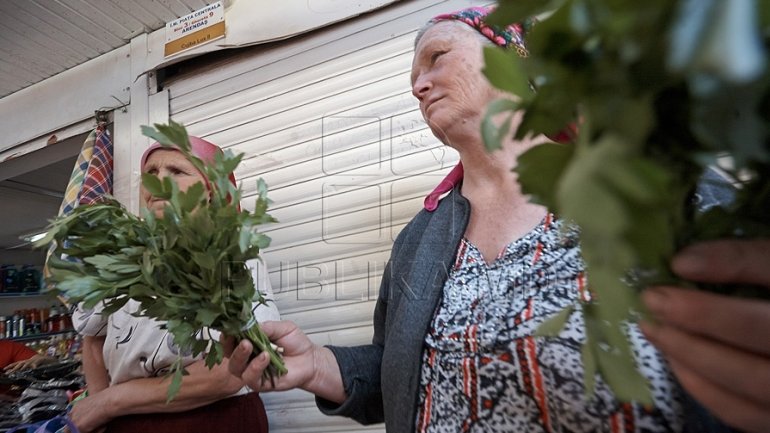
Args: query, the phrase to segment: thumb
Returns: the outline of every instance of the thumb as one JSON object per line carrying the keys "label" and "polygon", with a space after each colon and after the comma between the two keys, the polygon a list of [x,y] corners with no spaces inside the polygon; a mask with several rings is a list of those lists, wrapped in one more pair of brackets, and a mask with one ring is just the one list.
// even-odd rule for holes
{"label": "thumb", "polygon": [[299,329],[295,323],[290,321],[268,321],[260,323],[260,327],[264,333],[271,341],[275,342],[293,333]]}

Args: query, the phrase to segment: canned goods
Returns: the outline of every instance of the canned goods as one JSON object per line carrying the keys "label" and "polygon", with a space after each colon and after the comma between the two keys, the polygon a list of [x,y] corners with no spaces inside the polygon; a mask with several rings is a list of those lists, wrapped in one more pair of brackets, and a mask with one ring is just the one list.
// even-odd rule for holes
{"label": "canned goods", "polygon": [[11,319],[11,331],[10,333],[12,338],[18,337],[18,326],[19,316],[15,314],[13,315]]}
{"label": "canned goods", "polygon": [[18,319],[17,329],[17,333],[16,335],[17,337],[21,337],[25,335],[25,331],[26,321],[24,315],[20,315]]}

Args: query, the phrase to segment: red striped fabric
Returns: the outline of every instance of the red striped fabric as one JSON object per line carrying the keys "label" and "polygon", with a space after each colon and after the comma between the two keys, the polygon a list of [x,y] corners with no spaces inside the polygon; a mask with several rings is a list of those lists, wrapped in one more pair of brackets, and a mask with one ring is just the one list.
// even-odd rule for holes
{"label": "red striped fabric", "polygon": [[78,204],[92,204],[101,201],[105,195],[111,195],[113,191],[113,145],[108,131],[102,124],[96,128],[96,139],[94,145],[93,151],[78,199]]}

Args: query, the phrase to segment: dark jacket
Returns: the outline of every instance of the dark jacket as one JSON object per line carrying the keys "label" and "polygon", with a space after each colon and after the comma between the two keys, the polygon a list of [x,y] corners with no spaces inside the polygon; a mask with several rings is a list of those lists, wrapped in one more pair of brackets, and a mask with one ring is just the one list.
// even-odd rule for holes
{"label": "dark jacket", "polygon": [[[385,422],[388,433],[413,432],[416,414],[422,352],[425,337],[461,239],[465,232],[470,213],[470,203],[455,189],[442,200],[434,212],[421,211],[400,233],[393,246],[390,260],[385,270],[374,315],[374,335],[372,344],[354,347],[330,347],[339,363],[348,399],[340,406],[317,398],[318,407],[326,414],[347,416],[363,424]],[[406,322],[411,326],[402,326]]]}

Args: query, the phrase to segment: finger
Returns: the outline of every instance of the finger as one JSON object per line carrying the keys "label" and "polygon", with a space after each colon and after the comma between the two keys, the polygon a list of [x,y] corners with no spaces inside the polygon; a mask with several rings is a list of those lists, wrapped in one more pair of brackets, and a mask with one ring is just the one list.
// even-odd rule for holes
{"label": "finger", "polygon": [[268,321],[260,323],[260,327],[265,334],[271,341],[276,342],[298,330],[296,324],[290,321]]}
{"label": "finger", "polygon": [[770,290],[770,239],[758,240],[722,240],[698,243],[684,249],[672,260],[672,269],[679,275],[690,280],[715,283],[733,283],[756,284],[765,286]]}
{"label": "finger", "polygon": [[252,343],[244,339],[237,345],[230,355],[230,359],[228,364],[228,368],[231,374],[237,377],[242,377],[243,374],[248,364],[249,358],[253,349]]}
{"label": "finger", "polygon": [[728,389],[737,396],[760,405],[770,407],[770,395],[767,391],[770,383],[770,359],[751,352],[737,350],[732,347],[692,334],[687,333],[673,327],[642,322],[641,328],[647,338],[665,354],[667,359],[676,362],[689,372],[705,379],[717,386]]}
{"label": "finger", "polygon": [[748,299],[715,294],[702,291],[667,287],[657,287],[643,291],[642,297],[647,307],[656,319],[666,324],[747,350],[770,356],[770,335],[767,331],[770,327],[770,302],[753,299]]}
{"label": "finger", "polygon": [[242,380],[251,388],[256,391],[270,389],[271,385],[270,381],[263,381],[264,377],[263,373],[269,364],[270,361],[268,353],[263,352],[251,361],[245,370],[242,376]]}
{"label": "finger", "polygon": [[735,389],[731,387],[726,389],[715,384],[694,373],[676,361],[670,360],[671,367],[683,387],[698,401],[715,415],[726,423],[748,433],[757,433],[770,431],[770,417],[767,412],[770,408],[760,406],[732,393],[727,389]]}
{"label": "finger", "polygon": [[6,371],[10,373],[16,372],[24,369],[26,365],[26,361],[18,361],[11,364],[6,367]]}

